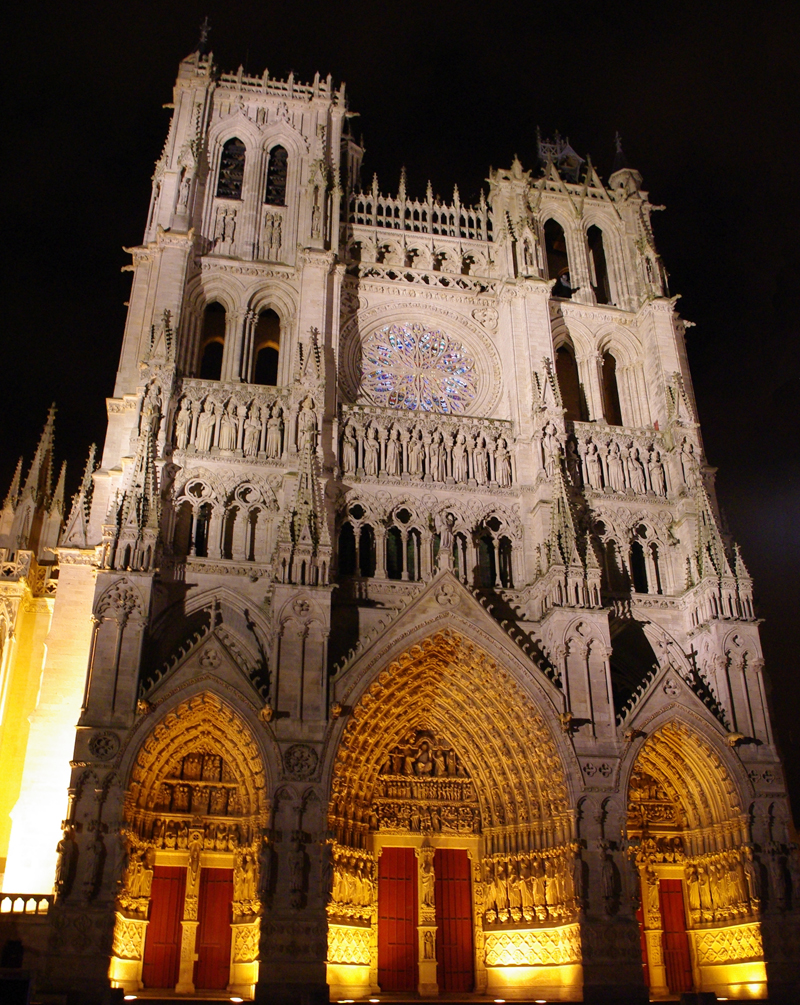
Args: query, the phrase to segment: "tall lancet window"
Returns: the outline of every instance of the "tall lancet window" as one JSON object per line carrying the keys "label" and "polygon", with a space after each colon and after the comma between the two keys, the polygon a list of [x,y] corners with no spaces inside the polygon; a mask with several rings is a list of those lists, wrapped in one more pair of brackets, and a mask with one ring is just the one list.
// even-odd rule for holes
{"label": "tall lancet window", "polygon": [[563,299],[570,299],[573,291],[571,282],[569,262],[565,235],[562,227],[556,220],[550,219],[545,224],[544,228],[548,278],[557,280],[552,290],[552,296]]}
{"label": "tall lancet window", "polygon": [[245,144],[239,139],[235,137],[228,140],[223,147],[221,156],[217,190],[217,197],[235,199],[241,199],[245,164],[246,150]]}
{"label": "tall lancet window", "polygon": [[280,321],[278,316],[272,309],[260,312],[254,334],[255,361],[253,381],[257,384],[275,386],[278,382],[278,369],[280,345]]}
{"label": "tall lancet window", "polygon": [[264,202],[267,204],[280,206],[285,205],[288,164],[288,155],[286,149],[281,146],[276,146],[270,151]]}
{"label": "tall lancet window", "polygon": [[602,358],[602,390],[604,414],[604,418],[609,425],[623,426],[620,399],[617,380],[617,360],[610,352],[604,352]]}
{"label": "tall lancet window", "polygon": [[199,375],[201,379],[214,380],[219,380],[221,376],[222,362],[226,329],[226,314],[224,306],[217,302],[211,302],[205,309],[203,317],[200,356]]}
{"label": "tall lancet window", "polygon": [[599,227],[593,225],[588,229],[587,238],[593,272],[593,289],[597,304],[612,304],[608,273],[603,241],[603,234]]}

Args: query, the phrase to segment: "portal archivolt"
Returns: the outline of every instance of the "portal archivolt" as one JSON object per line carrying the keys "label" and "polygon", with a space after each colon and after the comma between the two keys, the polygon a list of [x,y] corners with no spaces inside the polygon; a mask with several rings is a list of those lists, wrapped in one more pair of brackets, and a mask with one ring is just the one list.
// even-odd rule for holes
{"label": "portal archivolt", "polygon": [[652,994],[674,995],[697,988],[711,988],[733,998],[739,984],[761,988],[765,979],[760,923],[760,879],[752,848],[748,845],[749,827],[732,778],[721,757],[706,740],[685,724],[670,722],[658,729],[643,745],[634,763],[628,796],[627,832],[640,873],[642,894],[643,962]]}
{"label": "portal archivolt", "polygon": [[[186,701],[159,722],[141,746],[132,773],[124,805],[126,861],[118,897],[111,975],[113,984],[132,992],[146,986],[192,993],[196,986],[208,989],[234,987],[249,994],[257,979],[261,875],[264,858],[263,836],[268,820],[266,779],[261,754],[244,719],[215,696],[205,692]],[[203,954],[203,939],[219,947]]]}
{"label": "portal archivolt", "polygon": [[[574,887],[576,852],[564,770],[554,739],[540,711],[512,675],[477,645],[452,630],[444,630],[410,648],[383,671],[359,700],[345,729],[333,769],[328,825],[333,834],[333,890],[329,908],[329,978],[333,991],[351,996],[375,989],[429,993],[505,987],[527,966],[525,990],[536,988],[535,968],[565,966],[564,983],[573,982],[572,967],[579,961],[578,894]],[[465,905],[456,919],[452,905],[459,897]],[[383,952],[387,924],[393,941]],[[399,934],[402,922],[406,927],[405,944]],[[452,962],[461,952],[460,970]]]}

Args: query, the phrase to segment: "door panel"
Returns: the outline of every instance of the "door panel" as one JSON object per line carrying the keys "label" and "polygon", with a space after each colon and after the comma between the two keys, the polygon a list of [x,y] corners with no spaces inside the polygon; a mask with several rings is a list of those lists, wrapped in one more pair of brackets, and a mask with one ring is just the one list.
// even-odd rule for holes
{"label": "door panel", "polygon": [[145,940],[142,980],[146,988],[174,988],[179,978],[180,949],[182,929],[180,922],[183,916],[186,874],[186,867],[173,867],[155,866],[151,890],[150,917]]}
{"label": "door panel", "polygon": [[384,848],[379,858],[378,884],[378,980],[382,991],[415,991],[418,983],[417,888],[417,860],[412,848]]}
{"label": "door panel", "polygon": [[233,869],[210,869],[202,868],[200,876],[200,881],[196,951],[198,959],[195,965],[194,978],[195,988],[205,990],[218,990],[227,988],[230,978],[231,931],[233,888]]}
{"label": "door panel", "polygon": [[667,985],[672,995],[692,990],[693,984],[688,938],[686,928],[682,881],[661,879],[659,884],[660,902],[664,932],[663,943]]}
{"label": "door panel", "polygon": [[437,935],[436,943],[437,963],[437,981],[441,992],[472,991],[474,984],[473,928],[470,865],[467,850],[455,849],[437,849],[434,858]]}

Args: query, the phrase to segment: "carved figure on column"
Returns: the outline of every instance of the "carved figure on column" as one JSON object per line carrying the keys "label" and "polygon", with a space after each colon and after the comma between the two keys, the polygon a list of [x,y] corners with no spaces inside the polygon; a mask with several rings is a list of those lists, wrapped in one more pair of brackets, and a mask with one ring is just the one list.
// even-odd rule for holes
{"label": "carved figure on column", "polygon": [[748,895],[753,909],[757,911],[760,904],[762,895],[760,874],[758,862],[755,859],[752,847],[747,844],[744,849],[744,854],[743,869],[747,886]]}
{"label": "carved figure on column", "polygon": [[236,447],[236,438],[237,434],[236,423],[232,411],[232,405],[222,408],[219,424],[218,445],[220,450],[234,450]]}
{"label": "carved figure on column", "polygon": [[503,437],[499,437],[497,441],[497,446],[495,452],[495,466],[496,480],[499,486],[503,488],[510,487],[511,483],[511,467],[510,456],[507,446],[506,441]]}
{"label": "carved figure on column", "polygon": [[343,438],[342,449],[342,467],[345,473],[351,475],[355,474],[357,466],[357,442],[355,429],[352,424],[348,424],[345,429]]}
{"label": "carved figure on column", "polygon": [[657,495],[662,497],[666,496],[666,487],[665,474],[659,450],[652,451],[648,465],[652,490]]}
{"label": "carved figure on column", "polygon": [[594,442],[590,442],[587,447],[586,452],[586,463],[587,479],[590,485],[593,489],[600,490],[603,488],[603,484],[600,457],[597,446]]}
{"label": "carved figure on column", "polygon": [[312,399],[308,396],[303,402],[302,407],[298,416],[298,448],[302,452],[307,445],[313,454],[316,450],[317,424],[317,417]]}
{"label": "carved figure on column", "polygon": [[468,462],[466,437],[463,431],[459,431],[453,449],[453,477],[456,482],[466,482],[468,479]]}
{"label": "carved figure on column", "polygon": [[196,439],[196,445],[198,452],[206,452],[210,450],[213,433],[217,421],[216,406],[213,402],[207,401],[202,404],[198,420]]}
{"label": "carved figure on column", "polygon": [[84,886],[85,893],[88,900],[93,899],[99,891],[102,884],[106,855],[105,845],[101,834],[98,830],[90,847]]}
{"label": "carved figure on column", "polygon": [[363,450],[364,454],[363,461],[365,475],[377,476],[378,472],[378,464],[379,444],[377,440],[377,429],[372,425],[366,432],[363,444]]}
{"label": "carved figure on column", "polygon": [[57,852],[58,856],[56,868],[55,885],[55,891],[57,898],[64,899],[68,897],[74,882],[77,864],[78,849],[74,834],[74,828],[71,824],[67,824],[64,829],[63,834],[57,845]]}
{"label": "carved figure on column", "polygon": [[258,452],[259,443],[261,431],[261,423],[256,416],[257,408],[253,405],[248,416],[245,420],[244,427],[243,453],[247,457],[255,456]]}
{"label": "carved figure on column", "polygon": [[289,870],[290,904],[295,909],[302,906],[304,888],[305,854],[299,834],[295,833],[292,839],[291,847],[289,851]]}
{"label": "carved figure on column", "polygon": [[630,451],[628,462],[629,483],[635,493],[644,494],[646,491],[646,484],[643,467],[639,457],[639,452],[637,447],[633,446]]}
{"label": "carved figure on column", "polygon": [[420,902],[423,907],[428,908],[433,908],[435,904],[435,877],[433,863],[434,853],[434,849],[421,849],[420,854],[420,870],[419,874],[420,894]]}
{"label": "carved figure on column", "polygon": [[479,436],[474,453],[474,473],[475,479],[478,485],[486,485],[488,478],[488,470],[486,440],[484,436]]}
{"label": "carved figure on column", "polygon": [[608,446],[607,462],[608,478],[609,480],[608,487],[615,491],[623,492],[625,489],[625,481],[619,444],[615,440]]}
{"label": "carved figure on column", "polygon": [[176,419],[175,432],[175,444],[177,449],[182,451],[186,449],[188,443],[191,427],[192,412],[190,399],[183,399]]}
{"label": "carved figure on column", "polygon": [[267,429],[265,451],[267,458],[277,458],[281,456],[282,448],[282,430],[283,424],[281,410],[277,401],[273,406],[267,424]]}
{"label": "carved figure on column", "polygon": [[601,858],[601,885],[604,913],[608,916],[613,915],[616,907],[616,884],[614,864],[609,852],[607,842],[601,840],[600,844]]}

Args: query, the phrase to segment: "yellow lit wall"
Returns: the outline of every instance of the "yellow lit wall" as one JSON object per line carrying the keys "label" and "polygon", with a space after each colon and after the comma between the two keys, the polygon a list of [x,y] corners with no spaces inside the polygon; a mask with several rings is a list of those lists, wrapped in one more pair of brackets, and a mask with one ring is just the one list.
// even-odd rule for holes
{"label": "yellow lit wall", "polygon": [[3,889],[10,892],[51,893],[53,887],[56,859],[56,846],[61,835],[61,822],[65,817],[76,726],[80,714],[91,636],[91,613],[94,589],[94,570],[87,564],[62,564],[59,571],[59,585],[46,646],[46,658],[36,705],[32,713],[18,799],[11,813],[12,823]]}

